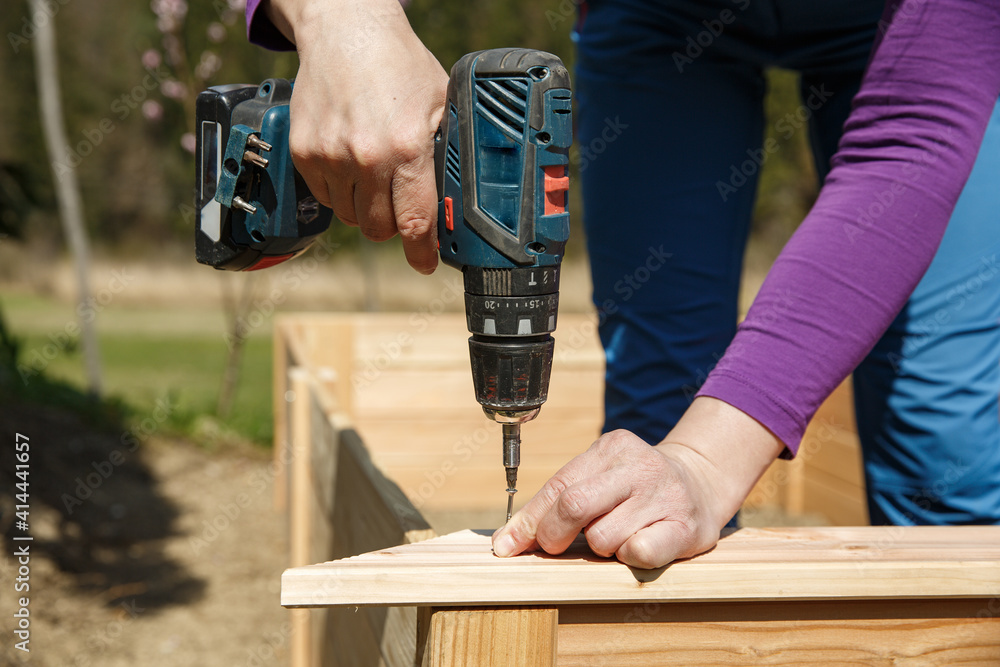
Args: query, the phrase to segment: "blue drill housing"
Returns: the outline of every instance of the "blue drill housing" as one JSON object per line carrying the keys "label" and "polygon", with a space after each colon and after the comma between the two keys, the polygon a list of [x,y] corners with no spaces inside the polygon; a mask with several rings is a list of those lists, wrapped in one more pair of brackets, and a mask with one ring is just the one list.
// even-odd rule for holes
{"label": "blue drill housing", "polygon": [[[480,75],[473,60],[471,76],[453,76],[441,142],[445,144],[439,195],[438,235],[442,260],[449,265],[503,268],[534,266],[555,266],[561,262],[569,232],[569,215],[566,209],[566,190],[552,191],[547,185],[566,177],[572,140],[571,101],[568,79],[544,66],[509,75],[490,72]],[[546,213],[546,198],[554,212]]]}

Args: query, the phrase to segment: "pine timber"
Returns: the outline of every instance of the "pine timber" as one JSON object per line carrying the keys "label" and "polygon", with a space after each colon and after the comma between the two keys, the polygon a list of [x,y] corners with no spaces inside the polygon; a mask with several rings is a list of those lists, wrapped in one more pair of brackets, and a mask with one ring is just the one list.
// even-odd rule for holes
{"label": "pine timber", "polygon": [[671,604],[649,603],[634,605],[567,605],[559,608],[558,659],[559,666],[617,667],[623,665],[651,667],[705,665],[859,665],[872,666],[921,665],[1000,665],[1000,627],[995,614],[987,614],[991,600],[974,599],[806,601]]}
{"label": "pine timber", "polygon": [[[486,420],[472,398],[464,317],[418,313],[395,315],[283,315],[277,319],[274,343],[274,492],[276,505],[290,512],[291,566],[344,558],[434,536],[419,511],[491,510],[504,483],[499,457],[500,429]],[[525,427],[518,507],[561,466],[597,437],[602,419],[603,360],[592,316],[560,316],[551,392],[541,417]],[[864,522],[863,489],[852,422],[838,414],[850,401],[849,387],[842,387],[823,407],[808,432],[798,460],[774,464],[747,502],[758,506],[775,505],[794,512],[817,511],[840,523]],[[415,635],[417,612],[413,607],[364,606],[358,612],[350,608],[294,610],[293,667],[328,665],[413,664],[428,637]],[[832,479],[832,490],[823,485],[823,474]],[[421,607],[429,622],[433,617],[429,607]]]}
{"label": "pine timber", "polygon": [[556,664],[558,613],[554,608],[504,608],[494,609],[468,608],[451,609],[430,609],[430,618],[418,639],[422,646],[421,667],[449,667],[463,665],[494,667],[552,666]]}
{"label": "pine timber", "polygon": [[1000,665],[1000,527],[964,527],[894,527],[743,529],[727,534],[711,552],[655,570],[637,570],[590,554],[580,539],[562,557],[530,554],[504,560],[491,555],[488,531],[465,531],[333,562],[287,570],[282,577],[283,606],[365,607],[384,605],[420,605],[417,640],[421,665],[818,665],[841,664]]}
{"label": "pine timber", "polygon": [[385,549],[342,560],[286,570],[282,577],[283,606],[412,605],[440,606],[703,601],[982,598],[1000,596],[1000,526],[912,527],[744,528],[729,533],[712,551],[658,570],[638,570],[591,554],[580,538],[561,556],[532,553],[508,559],[495,558],[490,550],[490,531],[462,531],[422,542]]}
{"label": "pine timber", "polygon": [[[285,404],[278,397],[285,392],[279,369],[297,366],[308,369],[333,411],[356,427],[375,462],[402,490],[418,509],[444,513],[456,507],[472,511],[493,510],[497,496],[483,490],[503,487],[498,428],[486,421],[473,397],[464,317],[460,313],[431,314],[421,311],[398,314],[300,314],[279,316],[275,329],[275,458],[281,456]],[[564,463],[585,449],[598,436],[602,422],[603,360],[593,316],[561,313],[556,333],[556,350],[549,399],[538,418],[523,428],[521,492],[515,499],[517,508]],[[775,462],[746,501],[749,507],[773,506],[793,514],[820,514],[833,524],[860,525],[867,523],[858,445],[852,414],[849,382],[844,384],[823,406],[807,432],[798,460]],[[287,492],[283,478],[274,485],[279,507]]]}
{"label": "pine timber", "polygon": [[[322,387],[322,381],[301,366],[288,367],[288,437],[282,457],[276,460],[276,476],[286,470],[290,523],[290,560],[293,566],[342,557],[434,536],[433,532],[402,492],[375,467],[356,432],[335,411],[336,404]],[[417,653],[416,634],[417,613],[414,608],[368,608],[359,613],[343,609],[293,610],[292,665],[296,667],[316,667],[328,665],[413,665]]]}

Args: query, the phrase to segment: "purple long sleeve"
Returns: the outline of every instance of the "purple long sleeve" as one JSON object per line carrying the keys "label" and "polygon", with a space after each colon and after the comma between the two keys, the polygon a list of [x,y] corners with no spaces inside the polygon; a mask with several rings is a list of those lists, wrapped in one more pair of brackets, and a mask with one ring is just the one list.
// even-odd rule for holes
{"label": "purple long sleeve", "polygon": [[903,305],[932,260],[956,202],[974,162],[989,117],[1000,92],[1000,3],[995,0],[902,0],[872,58],[826,182],[813,209],[775,263],[738,334],[700,391],[734,406],[766,425],[795,454],[807,423],[822,402],[872,348]]}
{"label": "purple long sleeve", "polygon": [[245,12],[248,40],[252,43],[276,51],[284,51],[295,50],[294,44],[284,37],[264,14],[261,5],[263,0],[247,0]]}

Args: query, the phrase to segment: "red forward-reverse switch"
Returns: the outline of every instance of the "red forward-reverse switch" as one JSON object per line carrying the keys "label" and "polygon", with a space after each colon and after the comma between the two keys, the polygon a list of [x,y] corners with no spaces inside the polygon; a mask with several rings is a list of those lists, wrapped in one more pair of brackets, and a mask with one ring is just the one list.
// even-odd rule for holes
{"label": "red forward-reverse switch", "polygon": [[451,197],[446,196],[444,200],[446,230],[450,231],[454,231],[454,224],[453,201]]}
{"label": "red forward-reverse switch", "polygon": [[568,169],[565,165],[544,166],[545,215],[561,214],[566,212],[567,194],[569,186]]}

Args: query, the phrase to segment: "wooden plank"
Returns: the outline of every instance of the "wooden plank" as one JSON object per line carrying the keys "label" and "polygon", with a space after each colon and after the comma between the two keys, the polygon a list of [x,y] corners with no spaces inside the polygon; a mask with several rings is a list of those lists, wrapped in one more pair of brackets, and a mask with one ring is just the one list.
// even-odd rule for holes
{"label": "wooden plank", "polygon": [[310,455],[312,435],[312,397],[308,373],[303,368],[293,368],[290,375],[291,389],[295,396],[291,406],[291,460],[289,486],[291,493],[289,505],[290,511],[290,561],[293,567],[313,562],[310,546],[310,514],[312,498],[312,485],[310,467]]}
{"label": "wooden plank", "polygon": [[[436,508],[489,509],[504,501],[502,490],[506,488],[502,465],[501,429],[479,413],[464,421],[443,422],[431,420],[416,422],[374,421],[358,421],[357,428],[377,465],[401,488],[417,508]],[[586,449],[597,436],[598,424],[589,419],[561,420],[539,418],[523,427],[518,501],[526,501],[560,468],[572,458]],[[401,443],[411,443],[401,448]]]}
{"label": "wooden plank", "polygon": [[[475,401],[469,361],[465,359],[462,366],[438,368],[395,368],[387,369],[368,384],[361,383],[356,387],[354,411],[357,417],[387,417],[399,419],[402,410],[416,419],[428,411],[439,411],[447,415],[457,410],[473,413],[482,411]],[[578,416],[597,409],[599,419],[603,404],[603,373],[598,369],[553,371],[550,383],[548,399],[542,409],[542,415],[553,416],[562,411],[570,410],[572,415]]]}
{"label": "wooden plank", "polygon": [[678,600],[701,600],[983,597],[1000,595],[1000,526],[926,527],[898,527],[741,529],[726,535],[712,552],[656,570],[634,570],[612,559],[594,557],[580,539],[561,556],[533,553],[503,560],[491,555],[489,531],[464,531],[412,545],[404,545],[338,561],[287,570],[282,577],[282,604],[286,606],[363,605],[508,605]]}
{"label": "wooden plank", "polygon": [[288,404],[286,399],[287,393],[290,388],[288,374],[289,356],[285,341],[287,334],[285,325],[278,320],[274,327],[272,350],[272,399],[273,421],[273,458],[274,470],[279,472],[274,476],[273,501],[276,509],[281,513],[288,509],[287,497],[288,489],[286,472],[283,466],[287,453],[289,434]]}
{"label": "wooden plank", "polygon": [[560,608],[558,659],[559,666],[606,666],[771,665],[915,665],[1000,664],[1000,616],[988,613],[989,599],[894,601],[873,600],[697,603],[684,604],[650,603],[635,605],[567,605]]}
{"label": "wooden plank", "polygon": [[340,453],[337,466],[336,497],[332,505],[332,523],[339,534],[335,535],[335,543],[329,553],[335,559],[388,547],[394,544],[418,542],[435,536],[434,532],[394,482],[388,479],[372,462],[356,431],[345,428],[340,434]]}
{"label": "wooden plank", "polygon": [[433,609],[424,641],[422,667],[482,666],[489,667],[548,667],[556,664],[558,612],[555,608],[468,608],[464,609]]}
{"label": "wooden plank", "polygon": [[751,491],[744,503],[744,508],[754,508],[771,507],[786,508],[791,494],[797,493],[803,466],[802,462],[797,460],[788,461],[782,460],[776,460],[771,464]]}
{"label": "wooden plank", "polygon": [[845,381],[840,384],[824,402],[817,411],[814,420],[831,423],[851,432],[857,432],[853,400],[853,389],[852,378],[848,377]]}
{"label": "wooden plank", "polygon": [[[310,532],[309,509],[311,495],[309,465],[309,453],[311,433],[311,417],[310,410],[311,400],[308,374],[303,368],[290,369],[289,377],[291,390],[296,397],[291,406],[290,448],[291,456],[288,485],[290,492],[289,504],[290,524],[290,562],[294,568],[310,562]],[[292,667],[313,667],[313,641],[310,612],[297,610],[292,616],[292,634],[290,655]]]}
{"label": "wooden plank", "polygon": [[808,469],[819,469],[841,480],[848,486],[863,488],[864,480],[860,446],[857,434],[838,427],[829,427],[825,432],[822,442],[805,439],[799,454]]}
{"label": "wooden plank", "polygon": [[347,415],[353,412],[354,391],[351,382],[351,377],[354,370],[354,327],[350,321],[341,319],[326,325],[321,329],[309,329],[305,333],[309,348],[311,367],[317,378],[328,390],[335,411]]}
{"label": "wooden plank", "polygon": [[802,511],[806,513],[814,512],[821,514],[829,520],[832,525],[847,526],[863,526],[868,524],[867,506],[863,487],[850,486],[818,469],[807,469],[804,475],[804,484],[808,492],[803,498]]}
{"label": "wooden plank", "polygon": [[[294,367],[288,371],[295,400],[291,404],[290,516],[291,534],[291,564],[296,565],[352,555],[369,550],[433,536],[433,532],[397,487],[375,468],[357,434],[335,416],[329,416],[329,399],[308,371]],[[413,608],[369,609],[360,614],[341,610],[298,610],[293,616],[292,664],[298,667],[325,665],[413,665],[416,653],[416,616]]]}
{"label": "wooden plank", "polygon": [[[410,543],[433,537],[434,532],[397,486],[375,467],[357,433],[349,428],[338,428],[334,419],[328,427],[336,432],[337,452],[335,465],[326,467],[327,486],[333,490],[333,495],[317,503],[316,516],[329,526],[329,541],[324,545],[317,545],[325,554],[318,559],[341,558],[401,543]],[[317,652],[322,665],[362,666],[380,664],[398,666],[414,664],[417,651],[416,636],[417,615],[414,608],[391,607],[387,609],[367,609],[360,613],[353,609],[334,609],[326,622],[326,631]]]}

